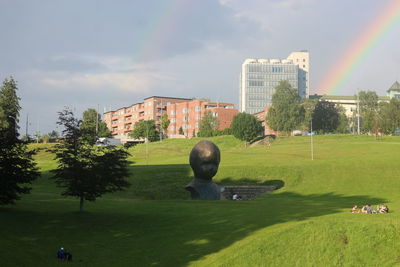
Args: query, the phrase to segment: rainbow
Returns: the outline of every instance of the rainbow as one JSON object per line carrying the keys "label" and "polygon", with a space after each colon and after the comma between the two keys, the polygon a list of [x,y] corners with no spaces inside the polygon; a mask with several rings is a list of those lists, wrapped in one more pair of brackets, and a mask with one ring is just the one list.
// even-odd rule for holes
{"label": "rainbow", "polygon": [[179,28],[180,23],[183,23],[183,21],[188,12],[190,5],[182,1],[173,0],[175,1],[168,1],[164,4],[160,3],[154,10],[153,18],[150,22],[150,24],[145,32],[140,37],[134,48],[133,56],[132,54],[131,59],[133,61],[151,58],[155,55],[158,55],[167,41],[171,39],[175,34],[174,31]]}
{"label": "rainbow", "polygon": [[336,62],[322,81],[318,86],[317,94],[323,95],[324,94],[334,94],[338,92],[367,57],[386,35],[394,29],[396,25],[400,20],[400,0],[390,0],[387,5],[385,5],[374,20],[359,34],[355,40],[345,52],[343,56]]}

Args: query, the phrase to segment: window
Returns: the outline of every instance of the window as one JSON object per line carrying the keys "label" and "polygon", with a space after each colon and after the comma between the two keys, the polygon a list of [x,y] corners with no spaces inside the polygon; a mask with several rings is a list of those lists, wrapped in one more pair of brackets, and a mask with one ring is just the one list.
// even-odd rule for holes
{"label": "window", "polygon": [[186,114],[187,112],[188,114],[188,109],[187,108],[183,108],[182,111],[182,113]]}
{"label": "window", "polygon": [[147,106],[152,106],[152,102],[149,102],[148,101]]}
{"label": "window", "polygon": [[195,124],[195,128],[199,128],[199,123],[197,121]]}
{"label": "window", "polygon": [[200,114],[196,114],[195,117],[196,120],[200,120],[201,118]]}
{"label": "window", "polygon": [[185,115],[182,119],[182,121],[186,121],[184,122],[188,121],[188,117],[186,116]]}
{"label": "window", "polygon": [[175,110],[171,110],[170,114],[172,115],[176,115],[176,111]]}
{"label": "window", "polygon": [[175,123],[176,122],[176,118],[171,118],[170,121],[171,123]]}
{"label": "window", "polygon": [[200,112],[201,111],[201,107],[200,106],[196,106],[195,109],[196,112]]}

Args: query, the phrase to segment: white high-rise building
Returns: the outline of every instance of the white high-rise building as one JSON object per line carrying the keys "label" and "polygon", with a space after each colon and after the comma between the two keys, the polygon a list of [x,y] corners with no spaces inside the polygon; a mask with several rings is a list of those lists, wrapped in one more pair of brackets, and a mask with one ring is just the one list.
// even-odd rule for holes
{"label": "white high-rise building", "polygon": [[298,89],[298,93],[301,98],[308,98],[309,94],[309,53],[306,51],[302,51],[298,52],[292,52],[287,59],[246,59],[242,65],[242,68],[240,80],[240,96],[239,107],[240,111],[252,114],[263,111],[265,107],[272,105],[272,96],[275,91],[275,87],[283,80],[288,80],[291,86]]}

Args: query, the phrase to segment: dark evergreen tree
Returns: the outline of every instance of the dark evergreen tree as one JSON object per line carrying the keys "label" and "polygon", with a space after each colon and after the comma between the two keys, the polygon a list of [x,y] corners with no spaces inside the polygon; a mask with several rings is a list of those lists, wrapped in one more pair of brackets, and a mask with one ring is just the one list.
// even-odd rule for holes
{"label": "dark evergreen tree", "polygon": [[249,142],[253,140],[258,136],[263,134],[263,128],[260,122],[252,115],[245,113],[238,113],[238,114],[234,116],[231,126],[231,131],[234,136],[239,139],[243,141]]}
{"label": "dark evergreen tree", "polygon": [[0,90],[0,205],[11,204],[15,203],[15,200],[19,200],[21,194],[29,193],[31,189],[28,185],[34,181],[40,174],[33,159],[35,151],[28,149],[27,145],[18,138],[18,128],[19,112],[21,108],[19,104],[19,99],[16,93],[17,89],[17,85],[12,77],[5,80]]}
{"label": "dark evergreen tree", "polygon": [[58,124],[64,127],[63,133],[64,141],[56,146],[54,150],[58,163],[58,167],[52,171],[54,174],[53,178],[60,187],[65,188],[61,195],[78,197],[80,200],[80,210],[83,210],[84,201],[94,201],[99,197],[106,193],[122,190],[130,184],[124,179],[129,175],[127,158],[129,154],[126,150],[121,147],[109,146],[97,146],[93,145],[82,136],[82,131],[80,127],[81,121],[75,118],[72,111],[66,109],[59,113],[59,119]]}
{"label": "dark evergreen tree", "polygon": [[334,103],[328,101],[322,100],[316,104],[312,117],[313,129],[314,130],[320,133],[333,133],[337,128],[339,124],[339,114],[337,109],[336,108]]}
{"label": "dark evergreen tree", "polygon": [[178,130],[178,133],[181,135],[185,135],[184,131],[183,130],[181,126]]}

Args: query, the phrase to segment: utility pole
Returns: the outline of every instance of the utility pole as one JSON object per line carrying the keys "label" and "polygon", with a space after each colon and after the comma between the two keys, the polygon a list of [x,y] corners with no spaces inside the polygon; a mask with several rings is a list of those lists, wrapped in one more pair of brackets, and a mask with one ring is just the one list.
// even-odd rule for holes
{"label": "utility pole", "polygon": [[312,115],[311,117],[310,130],[311,130],[310,134],[311,138],[311,157],[312,161],[314,159],[313,146],[313,137],[312,122]]}
{"label": "utility pole", "polygon": [[98,134],[98,128],[99,120],[98,122],[99,112],[99,104],[97,105],[96,118],[96,138]]}

